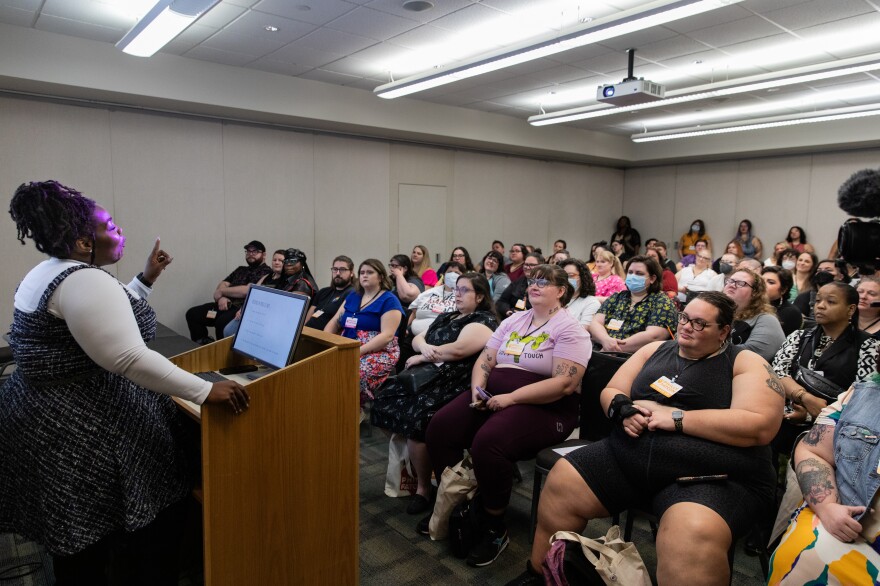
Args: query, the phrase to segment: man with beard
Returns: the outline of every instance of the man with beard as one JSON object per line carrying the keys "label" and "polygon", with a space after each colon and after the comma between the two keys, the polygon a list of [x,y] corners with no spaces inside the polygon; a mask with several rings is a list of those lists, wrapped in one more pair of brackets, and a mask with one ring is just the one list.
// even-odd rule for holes
{"label": "man with beard", "polygon": [[237,268],[216,286],[213,302],[192,307],[186,313],[186,319],[192,341],[205,345],[215,340],[208,335],[208,326],[214,326],[218,339],[223,337],[223,329],[232,320],[243,303],[248,291],[249,285],[258,282],[263,276],[271,273],[271,268],[264,263],[266,247],[260,242],[255,240],[244,245],[246,265]]}
{"label": "man with beard", "polygon": [[337,312],[340,306],[353,288],[354,273],[353,268],[353,262],[348,256],[340,255],[333,260],[331,271],[332,282],[331,286],[321,289],[312,300],[312,304],[308,311],[306,326],[321,330],[325,327],[328,322]]}

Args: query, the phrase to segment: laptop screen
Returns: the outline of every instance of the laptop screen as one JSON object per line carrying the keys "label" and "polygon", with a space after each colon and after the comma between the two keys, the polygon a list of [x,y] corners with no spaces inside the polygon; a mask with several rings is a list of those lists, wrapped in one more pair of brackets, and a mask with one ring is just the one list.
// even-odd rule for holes
{"label": "laptop screen", "polygon": [[310,302],[309,297],[301,294],[288,292],[261,286],[251,286],[243,307],[240,325],[232,345],[232,350],[275,369],[282,369],[291,362],[305,319]]}

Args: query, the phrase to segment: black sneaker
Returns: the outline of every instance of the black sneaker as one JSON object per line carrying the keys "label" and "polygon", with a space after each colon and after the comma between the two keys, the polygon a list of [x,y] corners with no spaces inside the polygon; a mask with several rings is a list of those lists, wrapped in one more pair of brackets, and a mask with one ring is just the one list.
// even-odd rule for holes
{"label": "black sneaker", "polygon": [[468,564],[475,567],[481,567],[486,566],[494,562],[507,546],[509,542],[508,531],[504,528],[500,529],[486,529],[483,534],[480,540],[471,550],[467,559]]}
{"label": "black sneaker", "polygon": [[431,503],[428,498],[418,494],[416,494],[411,497],[405,512],[410,515],[415,515],[426,512],[432,508]]}
{"label": "black sneaker", "polygon": [[516,578],[508,582],[505,586],[540,586],[546,583],[542,575],[536,574],[533,570],[530,561],[526,561],[526,571]]}
{"label": "black sneaker", "polygon": [[418,534],[428,536],[430,535],[429,526],[430,520],[433,515],[428,515],[417,523],[416,530]]}

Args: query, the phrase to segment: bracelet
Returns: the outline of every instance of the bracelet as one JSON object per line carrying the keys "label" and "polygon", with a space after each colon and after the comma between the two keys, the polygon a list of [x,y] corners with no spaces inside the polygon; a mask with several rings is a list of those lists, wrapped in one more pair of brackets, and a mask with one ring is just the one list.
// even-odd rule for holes
{"label": "bracelet", "polygon": [[795,394],[792,398],[792,402],[798,405],[799,405],[803,406],[802,399],[803,396],[806,392],[805,388],[800,390],[800,391]]}
{"label": "bracelet", "polygon": [[153,282],[150,281],[145,278],[143,271],[136,276],[136,277],[140,282],[146,286],[146,287],[151,288],[153,287]]}

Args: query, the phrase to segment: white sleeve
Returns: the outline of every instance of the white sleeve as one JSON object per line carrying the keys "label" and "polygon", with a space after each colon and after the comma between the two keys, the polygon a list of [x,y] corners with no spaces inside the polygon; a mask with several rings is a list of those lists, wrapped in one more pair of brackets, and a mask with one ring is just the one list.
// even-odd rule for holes
{"label": "white sleeve", "polygon": [[212,384],[184,371],[156,352],[148,349],[142,339],[128,298],[120,283],[104,271],[92,269],[81,269],[66,278],[53,294],[53,301],[59,316],[65,320],[73,337],[88,356],[100,366],[109,371],[124,376],[136,384],[153,391],[186,399],[201,405],[210,391]]}

